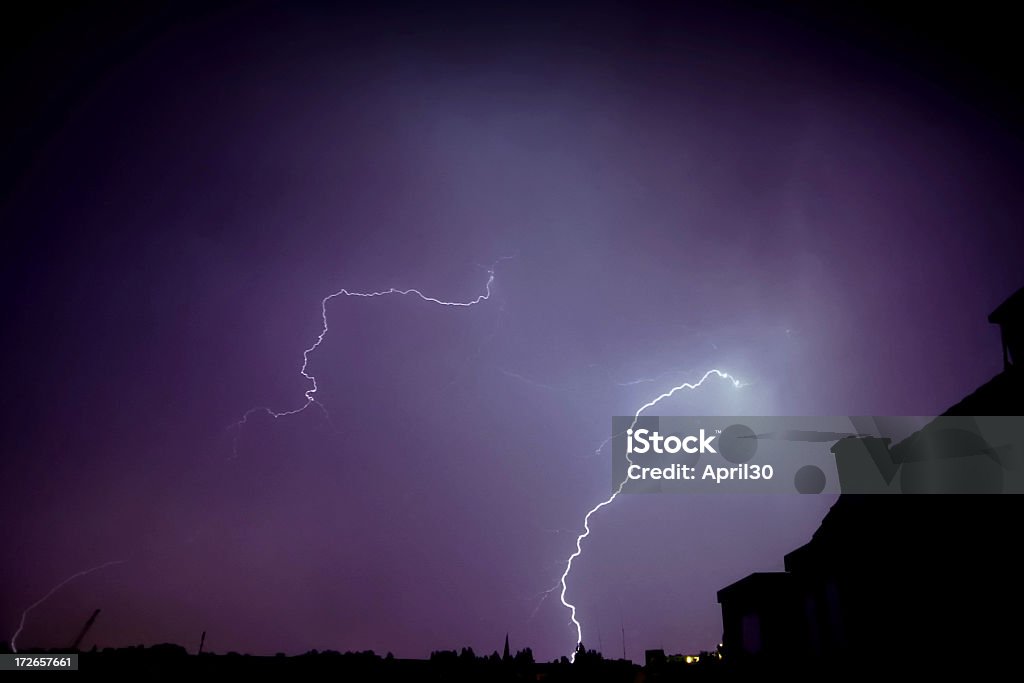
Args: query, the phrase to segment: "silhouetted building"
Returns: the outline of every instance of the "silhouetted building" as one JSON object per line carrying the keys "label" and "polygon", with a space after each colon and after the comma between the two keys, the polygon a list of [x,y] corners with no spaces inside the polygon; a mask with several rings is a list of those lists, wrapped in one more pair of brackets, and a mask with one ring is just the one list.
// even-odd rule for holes
{"label": "silhouetted building", "polygon": [[663,649],[651,649],[645,651],[645,666],[648,668],[657,668],[664,665],[666,661],[666,656]]}
{"label": "silhouetted building", "polygon": [[[842,494],[808,543],[785,556],[785,572],[753,574],[719,591],[724,630],[723,653],[727,660],[743,663],[778,663],[787,660],[908,664],[934,662],[952,652],[976,652],[990,662],[1015,656],[1020,641],[1020,619],[1024,612],[1024,586],[1017,546],[1018,528],[1024,501],[1019,495],[856,495]],[[1004,371],[948,410],[945,415],[1001,416],[1024,413],[1024,385],[1020,365],[1024,312],[1024,288],[998,307],[988,320],[1000,325],[1003,349]],[[889,447],[886,439],[846,439],[833,446],[838,468],[849,465],[850,449],[859,448],[862,459]],[[935,424],[931,423],[890,450],[896,454]],[[895,476],[882,468],[882,478]]]}
{"label": "silhouetted building", "polygon": [[1012,295],[991,313],[989,322],[1000,326],[1003,355],[1004,371],[1024,361],[1024,287]]}
{"label": "silhouetted building", "polygon": [[729,647],[728,657],[747,657],[790,656],[793,651],[802,647],[806,634],[806,624],[797,599],[794,577],[787,572],[771,573],[754,573],[719,591],[718,600],[722,605],[724,632],[723,643]]}

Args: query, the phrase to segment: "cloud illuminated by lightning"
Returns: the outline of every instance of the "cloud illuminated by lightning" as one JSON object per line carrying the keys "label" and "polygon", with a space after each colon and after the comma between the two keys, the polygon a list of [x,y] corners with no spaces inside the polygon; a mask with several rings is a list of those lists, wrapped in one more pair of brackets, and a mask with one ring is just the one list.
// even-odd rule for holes
{"label": "cloud illuminated by lightning", "polygon": [[321,313],[322,327],[314,343],[303,351],[303,361],[299,373],[310,386],[304,393],[306,401],[301,407],[283,411],[277,411],[267,407],[256,407],[247,411],[240,420],[233,425],[236,436],[254,414],[263,413],[274,418],[279,418],[299,414],[314,404],[327,415],[327,409],[315,398],[318,388],[316,377],[308,372],[310,356],[323,342],[329,331],[327,308],[329,302],[339,297],[373,298],[391,296],[415,296],[425,302],[441,306],[466,308],[474,306],[490,299],[497,265],[515,256],[502,256],[486,268],[487,278],[483,293],[472,299],[465,301],[449,301],[429,296],[417,289],[398,289],[393,287],[386,290],[370,292],[361,292],[342,289],[328,295],[321,300]]}
{"label": "cloud illuminated by lightning", "polygon": [[[567,559],[565,569],[560,580],[561,591],[560,598],[562,605],[570,611],[570,618],[577,631],[577,648],[582,642],[582,626],[577,617],[577,607],[566,600],[567,582],[574,560],[582,554],[582,543],[591,534],[590,521],[591,517],[598,511],[614,502],[625,486],[627,479],[623,480],[609,497],[592,508],[586,514],[583,521],[584,531],[577,536],[575,550]],[[702,386],[709,377],[716,376],[731,382],[735,388],[741,388],[744,384],[729,374],[717,369],[711,369],[704,374],[699,381],[691,383],[687,382],[676,386],[643,405],[636,411],[630,428],[634,427],[641,414],[646,410],[671,397],[681,390],[694,390]],[[599,453],[611,440],[610,436],[598,448],[595,453]],[[632,461],[627,453],[626,458],[632,465]],[[575,661],[575,649],[571,660]]]}
{"label": "cloud illuminated by lightning", "polygon": [[121,564],[125,560],[115,560],[76,573],[68,577],[56,585],[40,599],[28,607],[22,612],[18,628],[10,638],[10,646],[13,653],[17,653],[16,640],[24,628],[28,613],[51,597],[62,587],[75,579],[114,565]]}

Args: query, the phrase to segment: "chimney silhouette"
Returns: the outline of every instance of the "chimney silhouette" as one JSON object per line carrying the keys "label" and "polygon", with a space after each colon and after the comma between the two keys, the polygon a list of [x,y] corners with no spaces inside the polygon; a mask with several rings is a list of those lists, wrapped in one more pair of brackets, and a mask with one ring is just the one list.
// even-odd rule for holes
{"label": "chimney silhouette", "polygon": [[991,313],[988,319],[990,323],[999,325],[1001,334],[1004,371],[1009,370],[1024,362],[1024,286],[1009,297]]}

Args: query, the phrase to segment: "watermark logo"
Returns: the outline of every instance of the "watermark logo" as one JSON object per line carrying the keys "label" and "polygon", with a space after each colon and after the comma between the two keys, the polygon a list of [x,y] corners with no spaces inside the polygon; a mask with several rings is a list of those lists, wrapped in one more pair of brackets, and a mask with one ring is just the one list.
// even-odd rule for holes
{"label": "watermark logo", "polygon": [[702,453],[717,453],[711,442],[715,439],[715,435],[707,435],[704,429],[699,429],[699,435],[693,435],[682,437],[671,435],[664,437],[658,432],[645,429],[634,430],[630,428],[626,430],[627,438],[627,454],[644,454],[650,452],[658,454],[676,454],[682,452],[689,454]]}
{"label": "watermark logo", "polygon": [[627,493],[681,492],[686,493],[728,492],[821,494],[864,493],[1024,493],[1024,417],[954,416],[926,417],[885,416],[863,417],[727,417],[625,416],[612,419],[612,490]]}

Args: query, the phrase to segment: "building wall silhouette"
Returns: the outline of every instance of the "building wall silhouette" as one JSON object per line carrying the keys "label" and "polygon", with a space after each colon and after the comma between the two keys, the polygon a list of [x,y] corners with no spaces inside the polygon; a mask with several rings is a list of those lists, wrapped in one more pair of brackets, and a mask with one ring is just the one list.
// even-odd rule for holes
{"label": "building wall silhouette", "polygon": [[[785,572],[753,574],[718,591],[723,621],[723,652],[727,660],[741,664],[809,662],[910,664],[935,661],[957,652],[994,662],[1015,657],[1024,613],[1024,582],[1017,550],[1024,500],[1020,495],[890,495],[842,494],[808,543],[785,556]],[[1024,292],[1021,288],[988,317],[1001,328],[1004,370],[946,411],[945,416],[1003,416],[1024,414],[1024,385],[1021,365],[1024,328]],[[845,440],[832,447],[838,461],[856,440]]]}

